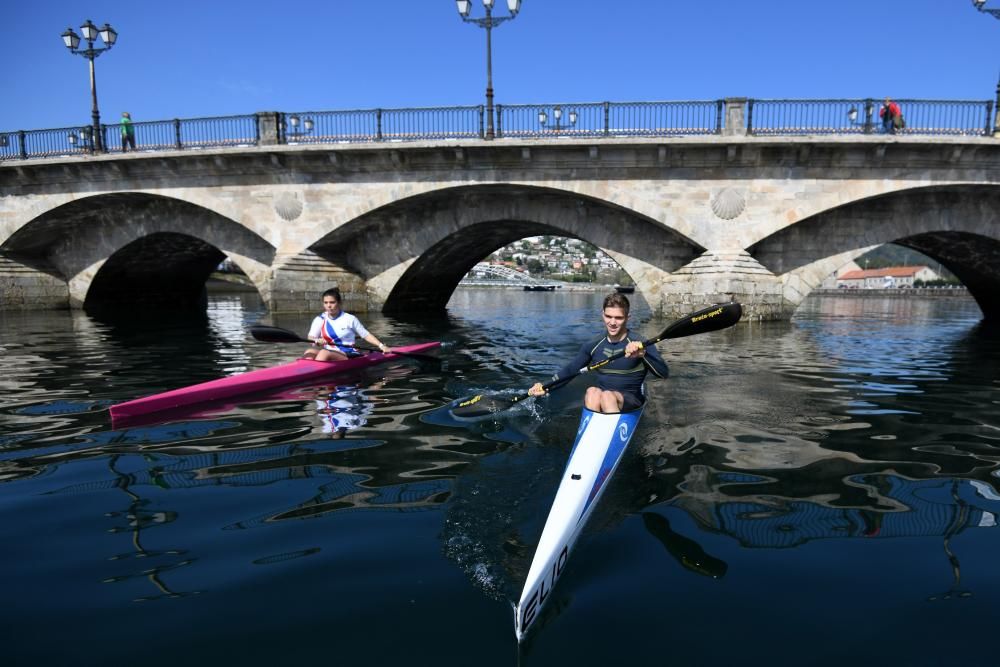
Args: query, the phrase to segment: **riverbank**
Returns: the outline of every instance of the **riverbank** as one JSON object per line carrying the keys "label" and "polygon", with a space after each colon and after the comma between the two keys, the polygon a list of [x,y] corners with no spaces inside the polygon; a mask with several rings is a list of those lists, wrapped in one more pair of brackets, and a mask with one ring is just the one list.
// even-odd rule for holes
{"label": "riverbank", "polygon": [[894,298],[936,298],[959,297],[971,297],[966,287],[958,287],[956,288],[905,288],[883,289],[816,289],[811,292],[809,296],[832,296]]}

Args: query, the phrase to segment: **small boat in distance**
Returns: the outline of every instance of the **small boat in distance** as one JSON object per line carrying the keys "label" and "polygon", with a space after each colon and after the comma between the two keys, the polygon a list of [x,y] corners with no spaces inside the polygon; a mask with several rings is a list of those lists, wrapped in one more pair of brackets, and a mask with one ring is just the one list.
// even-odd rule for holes
{"label": "small boat in distance", "polygon": [[554,291],[557,286],[553,284],[539,284],[537,285],[525,285],[523,288],[524,291]]}
{"label": "small boat in distance", "polygon": [[635,292],[635,285],[615,285],[614,287],[616,292],[623,294],[631,294]]}

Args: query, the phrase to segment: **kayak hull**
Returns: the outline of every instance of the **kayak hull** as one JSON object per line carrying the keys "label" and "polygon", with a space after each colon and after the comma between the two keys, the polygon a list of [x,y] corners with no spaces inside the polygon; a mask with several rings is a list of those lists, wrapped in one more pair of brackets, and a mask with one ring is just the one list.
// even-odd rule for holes
{"label": "kayak hull", "polygon": [[573,448],[543,530],[519,601],[515,608],[515,631],[518,641],[522,641],[537,619],[555,584],[564,569],[571,550],[618,466],[638,424],[642,410],[618,414],[600,414],[584,409]]}
{"label": "kayak hull", "polygon": [[[110,407],[112,420],[126,420],[144,417],[157,413],[177,410],[247,394],[257,393],[296,384],[300,384],[334,374],[357,369],[406,357],[393,353],[372,352],[368,354],[341,361],[325,362],[301,359],[283,365],[261,369],[214,380],[117,404]],[[404,353],[426,353],[440,347],[438,341],[395,348]]]}

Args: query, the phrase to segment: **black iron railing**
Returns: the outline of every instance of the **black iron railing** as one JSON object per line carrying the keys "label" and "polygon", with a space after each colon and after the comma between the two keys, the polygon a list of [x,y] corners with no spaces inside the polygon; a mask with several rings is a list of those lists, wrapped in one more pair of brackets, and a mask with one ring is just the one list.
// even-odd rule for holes
{"label": "black iron railing", "polygon": [[282,143],[296,144],[311,143],[340,143],[450,139],[474,139],[483,137],[484,109],[482,105],[467,107],[448,107],[281,113],[279,118]]}
{"label": "black iron railing", "polygon": [[[876,99],[832,99],[828,100],[747,100],[747,135],[762,136],[828,135],[841,134],[876,134],[885,132],[879,113],[883,101]],[[936,135],[981,136],[993,134],[993,101],[948,101],[895,99],[900,108],[905,122],[905,128],[894,129],[894,134],[909,135]]]}
{"label": "black iron railing", "polygon": [[720,134],[723,127],[723,101],[682,102],[576,103],[517,105],[497,105],[497,136],[511,138],[607,137],[660,137]]}
{"label": "black iron railing", "polygon": [[[728,100],[660,102],[620,102],[496,105],[496,138],[505,139],[651,137],[664,138],[694,135],[803,136],[880,134],[883,130],[878,114],[879,99],[761,100],[733,98]],[[270,113],[133,123],[137,152],[287,144],[316,144],[486,139],[485,107],[479,106]],[[898,99],[907,125],[895,134],[912,135],[991,136],[996,132],[993,101],[950,101]],[[91,126],[0,133],[0,161],[35,158],[79,156],[93,153],[94,139]],[[120,129],[117,124],[101,125],[102,142],[109,154],[122,152]]]}

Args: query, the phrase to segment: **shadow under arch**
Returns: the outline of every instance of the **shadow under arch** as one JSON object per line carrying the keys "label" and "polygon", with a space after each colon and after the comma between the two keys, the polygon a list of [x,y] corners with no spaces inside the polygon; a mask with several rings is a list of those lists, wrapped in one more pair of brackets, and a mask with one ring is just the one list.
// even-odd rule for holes
{"label": "shadow under arch", "polygon": [[[750,247],[749,251],[757,261],[777,275],[791,274],[835,256],[853,253],[857,255],[870,246],[893,243],[919,251],[945,266],[965,285],[980,307],[986,320],[1000,320],[1000,186],[935,186],[909,189],[856,201],[821,213],[776,232]],[[826,275],[840,267],[831,265],[824,268]]]}
{"label": "shadow under arch", "polygon": [[207,307],[206,281],[214,269],[225,257],[224,253],[208,243],[188,235],[165,232],[157,232],[133,241],[108,258],[92,282],[83,308],[89,313],[101,313],[120,310],[122,305],[129,304],[177,309],[203,309]]}
{"label": "shadow under arch", "polygon": [[[82,301],[86,309],[122,311],[137,303],[189,307],[204,304],[205,281],[218,263],[228,256],[244,269],[259,293],[266,279],[266,270],[273,262],[275,250],[268,242],[241,224],[206,208],[178,199],[145,193],[133,192],[95,195],[71,202],[47,211],[12,235],[0,250],[6,256],[29,267],[67,281],[84,279]],[[87,285],[85,276],[99,266]]]}
{"label": "shadow under arch", "polygon": [[613,258],[638,286],[637,297],[643,298],[643,287],[656,284],[657,279],[695,259],[705,249],[664,224],[622,207],[572,192],[534,186],[491,184],[448,188],[407,198],[362,215],[316,242],[310,249],[332,264],[347,268],[368,281],[369,293],[381,291],[384,311],[443,310],[460,280],[478,262],[498,248],[527,236],[552,235],[580,239],[596,246]]}

